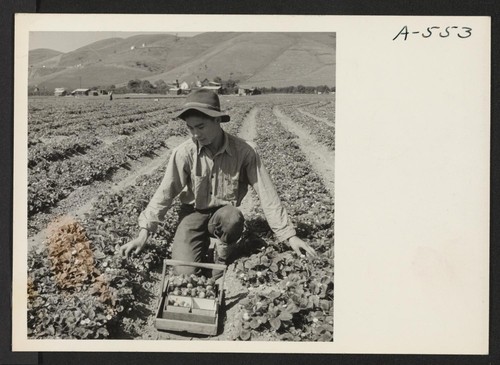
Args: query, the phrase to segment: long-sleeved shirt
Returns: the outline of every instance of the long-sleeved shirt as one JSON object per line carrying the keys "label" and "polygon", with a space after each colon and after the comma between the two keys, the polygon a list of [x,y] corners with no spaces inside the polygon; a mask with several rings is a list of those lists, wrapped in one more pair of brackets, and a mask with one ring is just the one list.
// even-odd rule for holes
{"label": "long-sleeved shirt", "polygon": [[139,216],[139,226],[153,232],[157,229],[157,225],[163,220],[175,197],[179,196],[181,203],[193,205],[197,209],[204,209],[228,205],[239,206],[248,190],[248,185],[252,186],[257,193],[267,221],[279,241],[283,241],[297,234],[280,200],[268,173],[262,163],[253,143],[224,132],[223,144],[219,151],[213,155],[207,147],[200,146],[194,139],[190,139],[175,148],[172,153],[162,182],[146,208]]}

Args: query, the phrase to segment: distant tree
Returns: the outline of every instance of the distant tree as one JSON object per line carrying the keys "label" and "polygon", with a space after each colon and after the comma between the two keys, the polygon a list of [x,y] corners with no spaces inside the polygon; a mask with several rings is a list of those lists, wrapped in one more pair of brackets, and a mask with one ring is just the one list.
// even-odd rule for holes
{"label": "distant tree", "polygon": [[127,85],[127,87],[130,91],[134,92],[138,92],[140,90],[141,86],[141,80],[137,79],[133,80],[130,80]]}
{"label": "distant tree", "polygon": [[222,81],[221,79],[223,88],[225,89],[227,94],[232,94],[237,92],[239,80],[234,80],[230,78],[230,79],[224,81],[223,79]]}
{"label": "distant tree", "polygon": [[217,83],[222,83],[222,81],[221,77],[217,76],[212,80]]}
{"label": "distant tree", "polygon": [[297,92],[300,93],[305,93],[306,91],[306,87],[302,85],[298,85],[296,89]]}
{"label": "distant tree", "polygon": [[228,79],[225,83],[225,87],[228,88],[234,88],[236,85],[236,81],[231,79]]}
{"label": "distant tree", "polygon": [[326,85],[321,85],[317,87],[317,91],[322,93],[326,93],[330,91],[329,87]]}
{"label": "distant tree", "polygon": [[154,85],[155,87],[157,92],[160,93],[166,93],[168,87],[165,81],[161,79],[156,81],[155,80]]}
{"label": "distant tree", "polygon": [[147,80],[143,80],[141,83],[141,88],[142,92],[146,93],[150,93],[154,92],[154,87],[151,83],[151,82]]}
{"label": "distant tree", "polygon": [[127,86],[124,86],[120,87],[116,87],[113,91],[114,94],[124,94],[130,92],[130,88],[129,90]]}

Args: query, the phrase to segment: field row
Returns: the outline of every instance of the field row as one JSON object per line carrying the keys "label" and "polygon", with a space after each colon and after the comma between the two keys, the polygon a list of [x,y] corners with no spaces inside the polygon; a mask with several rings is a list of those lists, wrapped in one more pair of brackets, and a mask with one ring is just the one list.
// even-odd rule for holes
{"label": "field row", "polygon": [[310,105],[300,106],[301,109],[318,117],[325,119],[332,123],[336,122],[335,121],[335,97],[331,96],[333,100],[326,102],[322,103],[318,105]]}
{"label": "field row", "polygon": [[298,124],[310,133],[320,143],[326,146],[330,150],[335,151],[335,128],[331,125],[321,121],[315,119],[305,115],[296,109],[290,108],[281,108],[294,122]]}
{"label": "field row", "polygon": [[173,108],[177,108],[181,103],[183,99],[164,99],[157,101],[150,99],[131,102],[127,100],[103,101],[81,98],[68,100],[67,98],[51,98],[49,99],[30,99],[28,109],[29,121],[29,125],[34,127],[48,123],[61,122],[85,121],[87,117],[95,114],[99,116],[99,119],[104,119],[131,116],[149,113],[162,110],[169,110]]}
{"label": "field row", "polygon": [[[281,244],[269,239],[266,248],[259,252],[239,261],[236,266],[242,284],[251,289],[250,294],[240,302],[240,311],[236,317],[237,337],[244,340],[267,335],[283,340],[298,341],[331,341],[333,337],[333,223],[334,203],[323,184],[320,176],[312,170],[311,165],[294,140],[296,136],[284,129],[272,112],[272,105],[263,106],[258,116],[257,130],[258,134],[256,141],[261,156],[276,186],[279,195],[297,231],[298,236],[306,240],[319,253],[317,258],[303,257],[299,259],[290,251],[286,244]],[[258,232],[265,237],[269,237],[270,232],[261,212],[257,208],[257,214],[247,223],[251,231]]]}
{"label": "field row", "polygon": [[96,181],[101,181],[109,178],[111,174],[121,167],[126,167],[129,161],[145,156],[151,156],[158,149],[166,146],[166,141],[170,136],[187,134],[182,122],[176,121],[156,130],[152,133],[129,137],[122,137],[110,145],[103,145],[84,154],[75,156],[71,158],[58,161],[50,161],[44,160],[37,163],[28,176],[28,215],[31,216],[54,206],[78,187],[91,184]]}

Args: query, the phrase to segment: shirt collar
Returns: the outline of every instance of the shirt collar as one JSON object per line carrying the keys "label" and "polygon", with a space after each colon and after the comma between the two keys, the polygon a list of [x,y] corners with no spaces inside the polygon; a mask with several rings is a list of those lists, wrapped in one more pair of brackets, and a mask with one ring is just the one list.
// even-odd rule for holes
{"label": "shirt collar", "polygon": [[[214,157],[224,152],[227,152],[229,156],[232,156],[232,150],[229,142],[229,138],[228,134],[224,131],[223,132],[223,144],[219,151],[214,155]],[[201,153],[204,148],[199,142],[193,139],[195,142],[197,147],[197,151],[198,155]]]}

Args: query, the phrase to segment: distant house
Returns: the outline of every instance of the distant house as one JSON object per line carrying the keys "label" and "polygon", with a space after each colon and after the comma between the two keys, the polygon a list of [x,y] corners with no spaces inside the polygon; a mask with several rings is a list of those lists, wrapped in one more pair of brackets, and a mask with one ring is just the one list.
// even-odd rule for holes
{"label": "distant house", "polygon": [[184,81],[181,84],[180,82],[179,88],[182,90],[186,90],[190,88],[188,83]]}
{"label": "distant house", "polygon": [[72,94],[70,95],[77,96],[88,96],[90,92],[90,89],[85,89],[81,88],[83,89],[76,89],[70,93]]}
{"label": "distant house", "polygon": [[168,93],[174,95],[180,95],[182,92],[183,91],[179,88],[175,87],[171,87],[171,89],[170,87]]}
{"label": "distant house", "polygon": [[105,90],[100,89],[98,90],[92,90],[91,93],[92,96],[101,96],[108,95],[108,92]]}
{"label": "distant house", "polygon": [[210,79],[209,81],[206,77],[202,82],[201,80],[201,86],[210,86]]}
{"label": "distant house", "polygon": [[67,90],[64,88],[55,88],[54,92],[54,96],[64,96],[68,94]]}
{"label": "distant house", "polygon": [[221,86],[203,86],[202,89],[207,89],[212,91],[218,94],[219,94],[221,90]]}
{"label": "distant house", "polygon": [[213,81],[209,81],[209,85],[207,86],[219,86],[220,88],[221,84],[222,83],[218,83]]}
{"label": "distant house", "polygon": [[238,90],[238,94],[239,96],[252,95],[257,95],[261,94],[261,91],[257,89],[252,87],[252,88],[239,87]]}

